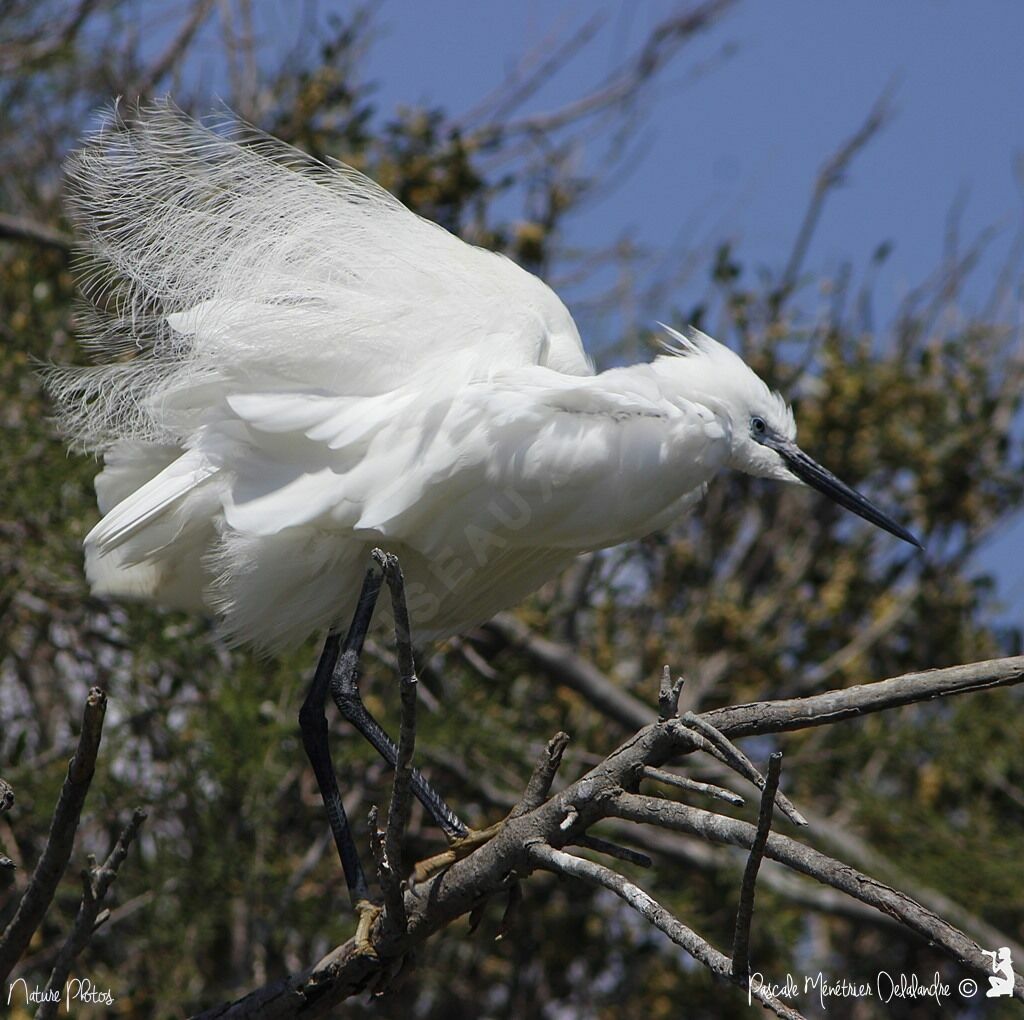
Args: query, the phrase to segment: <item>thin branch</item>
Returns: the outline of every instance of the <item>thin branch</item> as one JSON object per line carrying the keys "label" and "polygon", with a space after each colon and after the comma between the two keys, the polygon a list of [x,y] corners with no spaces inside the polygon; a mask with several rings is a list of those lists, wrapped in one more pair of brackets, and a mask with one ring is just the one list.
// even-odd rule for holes
{"label": "thin branch", "polygon": [[[14,873],[17,869],[15,862],[4,854],[0,852],[0,889],[5,889],[14,882]],[[6,812],[13,807],[15,800],[13,789],[6,781],[0,778],[0,813]]]}
{"label": "thin branch", "polygon": [[825,162],[819,170],[809,204],[797,233],[795,241],[775,294],[776,308],[780,307],[795,287],[802,266],[829,193],[843,182],[844,176],[854,158],[886,124],[891,116],[890,98],[892,90],[891,84],[883,92],[873,105],[863,123]]}
{"label": "thin branch", "polygon": [[[939,946],[962,965],[985,975],[990,974],[990,967],[979,946],[951,924],[910,897],[843,863],[835,860],[791,838],[774,833],[769,835],[765,852],[766,856],[816,880],[840,890],[890,916],[926,940]],[[691,834],[713,842],[729,844],[751,849],[756,837],[756,829],[748,823],[675,802],[623,793],[610,808],[612,814],[622,819]],[[1017,976],[1014,995],[1024,1002],[1024,977]]]}
{"label": "thin branch", "polygon": [[[60,1007],[60,990],[65,987],[72,964],[88,943],[95,931],[109,916],[109,911],[100,912],[105,897],[127,855],[129,849],[147,815],[141,808],[136,808],[129,823],[121,833],[103,865],[98,868],[94,859],[90,858],[90,866],[82,872],[83,895],[73,927],[61,949],[47,983],[42,1002],[36,1013],[36,1020],[48,1020],[56,1015]],[[57,994],[56,1000],[51,997],[55,990]]]}
{"label": "thin branch", "polygon": [[1013,656],[915,673],[802,698],[752,703],[722,708],[702,713],[699,717],[722,733],[734,737],[782,732],[827,724],[893,708],[949,696],[1016,685],[1024,681],[1024,656]]}
{"label": "thin branch", "polygon": [[770,829],[781,770],[782,754],[777,752],[770,755],[765,785],[761,799],[756,833],[744,872],[735,924],[732,959],[733,976],[745,980],[750,974],[749,945],[757,877],[764,854]]}
{"label": "thin branch", "polygon": [[191,44],[193,39],[213,10],[216,0],[196,0],[189,16],[182,24],[178,32],[162,53],[154,62],[141,80],[130,93],[131,97],[149,95],[166,75],[171,71]]}
{"label": "thin branch", "polygon": [[[774,862],[770,862],[770,867],[760,869],[758,880],[760,885],[771,889],[794,905],[832,917],[846,918],[880,927],[883,931],[892,932],[899,927],[897,921],[854,899],[837,890],[821,885]],[[661,865],[678,865],[713,872],[723,880],[738,873],[741,878],[745,859],[738,861],[735,855],[723,855],[719,848],[686,834],[664,830],[648,826],[639,828],[622,820],[610,820],[605,824],[614,832],[628,833],[631,840],[651,853],[657,854]],[[987,944],[1005,944],[996,940]]]}
{"label": "thin branch", "polygon": [[514,926],[518,917],[522,901],[522,888],[518,876],[513,873],[508,889],[508,896],[505,909],[497,932],[495,936],[495,941],[501,940]]}
{"label": "thin branch", "polygon": [[[692,752],[701,738],[678,719],[645,725],[578,780],[526,813],[509,817],[493,829],[492,838],[466,857],[447,862],[446,869],[405,890],[404,901],[408,922],[404,932],[375,931],[374,944],[378,957],[358,952],[352,939],[306,971],[278,980],[233,1003],[225,1003],[203,1014],[203,1018],[276,1018],[325,1016],[337,1003],[370,987],[390,961],[416,949],[431,935],[473,910],[483,899],[508,888],[509,875],[528,870],[534,846],[576,842],[594,824],[608,817],[653,824],[715,843],[731,844],[751,850],[758,830],[746,823],[671,801],[621,792],[635,785],[645,766],[658,767],[682,753]],[[875,910],[927,939],[956,960],[985,975],[989,966],[978,945],[956,928],[903,893],[791,839],[769,833],[764,855],[847,896],[864,910]],[[925,675],[910,696],[901,684],[887,691],[896,704],[961,689],[978,688],[1006,682],[1007,663],[1024,668],[1024,658],[957,669],[959,688],[945,670]],[[709,947],[705,955],[715,973],[734,983],[729,959]],[[739,716],[746,732],[757,732],[746,715]],[[689,929],[668,927],[685,941]],[[811,725],[805,712],[800,713],[798,725]],[[1024,982],[1019,982],[1018,996],[1024,999]],[[699,940],[690,943],[703,953]],[[564,830],[568,819],[572,832]]]}
{"label": "thin branch", "polygon": [[506,120],[500,127],[503,137],[519,134],[549,133],[635,99],[641,87],[655,76],[675,54],[687,39],[712,25],[733,4],[735,0],[708,0],[681,12],[672,14],[654,27],[640,49],[610,75],[603,84],[589,93],[549,113],[530,115],[517,120]]}
{"label": "thin branch", "polygon": [[547,797],[564,752],[570,740],[569,735],[561,731],[552,737],[533,772],[522,798],[512,810],[509,817],[515,817],[528,812],[539,806]]}
{"label": "thin branch", "polygon": [[520,107],[545,85],[587,45],[605,22],[605,14],[591,17],[570,35],[561,40],[548,38],[532,51],[524,55],[502,83],[489,95],[484,97],[476,106],[459,117],[458,124],[464,131],[472,129],[474,121],[486,119],[489,124],[495,124],[508,117],[513,110]]}
{"label": "thin branch", "polygon": [[669,666],[665,665],[663,670],[658,700],[659,708],[659,718],[664,721],[677,716],[680,696],[685,681],[682,675],[672,682]]}
{"label": "thin branch", "polygon": [[0,240],[27,242],[57,250],[67,255],[74,249],[74,239],[61,231],[25,218],[0,212]]}
{"label": "thin branch", "polygon": [[93,774],[101,737],[107,697],[99,687],[89,689],[84,709],[82,727],[77,748],[70,764],[52,819],[46,845],[14,916],[0,939],[0,985],[5,981],[43,919],[70,858],[81,812]]}
{"label": "thin branch", "polygon": [[[708,741],[710,748],[715,752],[717,757],[739,774],[747,778],[763,791],[766,787],[766,780],[750,759],[705,718],[688,711],[682,719],[683,725],[697,732]],[[807,826],[808,822],[783,793],[775,792],[776,803],[780,810],[796,825]]]}
{"label": "thin branch", "polygon": [[649,766],[645,766],[642,771],[643,778],[659,782],[679,788],[709,796],[737,806],[742,806],[746,803],[742,796],[722,787],[698,781],[685,776]]}
{"label": "thin branch", "polygon": [[385,848],[384,835],[378,828],[378,809],[374,806],[370,808],[368,820],[369,828],[369,841],[384,899],[386,923],[395,930],[404,931],[407,921],[400,877],[393,868]]}
{"label": "thin branch", "polygon": [[53,30],[48,27],[43,38],[29,39],[6,40],[0,48],[0,73],[6,75],[16,71],[24,76],[33,65],[39,65],[57,55],[72,42],[93,9],[97,6],[98,0],[80,0],[76,8],[72,11],[64,25]]}
{"label": "thin branch", "polygon": [[524,653],[528,660],[546,674],[565,686],[580,693],[587,701],[604,714],[616,719],[627,729],[637,729],[650,723],[654,716],[646,704],[624,691],[610,680],[596,667],[567,646],[536,635],[524,624],[509,613],[500,613],[481,628],[486,633],[496,636],[504,643]]}
{"label": "thin branch", "polygon": [[653,862],[649,856],[645,854],[598,837],[583,835],[574,839],[573,844],[644,868],[650,868]]}
{"label": "thin branch", "polygon": [[[807,697],[750,703],[702,712],[699,717],[730,738],[796,730],[933,699],[1018,684],[1024,681],[1024,656],[1015,656],[914,673],[827,692]],[[655,715],[644,703],[620,689],[596,667],[563,644],[538,637],[512,615],[501,613],[481,629],[520,651],[550,679],[578,693],[604,715],[619,722],[625,729],[635,730],[650,723]]]}
{"label": "thin branch", "polygon": [[[605,888],[617,895],[651,924],[718,976],[737,983],[746,988],[745,980],[738,983],[732,972],[730,961],[697,933],[685,925],[642,889],[615,872],[603,866],[538,843],[530,847],[529,856],[538,866]],[[800,1020],[801,1015],[761,988],[751,987],[751,994],[777,1015],[792,1020]]]}
{"label": "thin branch", "polygon": [[920,878],[907,873],[859,836],[838,823],[832,818],[811,812],[809,817],[817,840],[823,842],[845,861],[873,874],[922,903],[932,911],[964,931],[982,945],[1010,946],[1015,958],[1024,959],[1024,944],[939,891],[922,884]]}

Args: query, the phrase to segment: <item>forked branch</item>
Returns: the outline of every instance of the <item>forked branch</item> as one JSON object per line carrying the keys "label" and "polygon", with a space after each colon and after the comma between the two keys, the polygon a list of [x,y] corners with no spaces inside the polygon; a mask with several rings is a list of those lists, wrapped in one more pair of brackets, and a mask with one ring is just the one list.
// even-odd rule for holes
{"label": "forked branch", "polygon": [[71,761],[52,819],[46,845],[13,918],[0,938],[0,985],[4,984],[11,971],[24,952],[47,911],[70,858],[82,808],[92,779],[101,738],[106,705],[106,694],[97,686],[88,691],[77,749]]}
{"label": "forked branch", "polygon": [[[374,955],[358,952],[352,939],[309,968],[200,1015],[204,1018],[321,1016],[339,1002],[370,987],[411,950],[464,914],[481,917],[481,903],[518,885],[517,878],[538,869],[557,872],[613,891],[659,930],[724,981],[737,984],[780,1017],[801,1015],[760,987],[748,987],[747,974],[751,971],[750,940],[756,874],[764,856],[840,892],[928,941],[969,971],[987,977],[990,965],[981,947],[956,927],[909,896],[793,838],[770,831],[774,808],[790,804],[778,795],[779,759],[772,757],[765,778],[727,737],[820,725],[933,698],[1019,683],[1024,677],[1024,656],[897,678],[804,699],[740,706],[678,719],[666,711],[672,695],[671,684],[660,689],[661,718],[643,727],[583,776],[556,793],[550,791],[568,737],[559,733],[547,746],[521,800],[491,841],[430,879],[402,890],[404,925],[379,922],[370,934]],[[751,851],[739,892],[735,936],[731,959],[654,899],[625,873],[567,852],[567,846],[583,847],[610,860],[642,865],[649,862],[634,850],[590,835],[590,827],[604,819],[616,819],[694,835],[715,844],[731,844]],[[762,789],[758,825],[673,800],[643,796],[636,792],[640,781],[680,776],[663,770],[666,763],[697,752],[710,753]],[[697,789],[678,782],[687,792],[719,799],[737,799],[720,788]],[[1017,979],[1014,995],[1024,1002],[1024,980]]]}

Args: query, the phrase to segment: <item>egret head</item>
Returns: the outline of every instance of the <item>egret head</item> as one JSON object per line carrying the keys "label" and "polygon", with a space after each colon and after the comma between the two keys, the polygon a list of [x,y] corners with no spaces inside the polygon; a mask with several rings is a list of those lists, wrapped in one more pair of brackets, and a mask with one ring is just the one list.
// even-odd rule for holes
{"label": "egret head", "polygon": [[914,535],[802,451],[796,443],[796,423],[791,409],[777,392],[772,391],[733,351],[692,327],[683,335],[665,326],[672,339],[667,349],[681,357],[679,376],[686,398],[704,403],[729,423],[731,434],[730,466],[751,475],[807,485],[818,490],[842,506],[908,543],[923,548]]}

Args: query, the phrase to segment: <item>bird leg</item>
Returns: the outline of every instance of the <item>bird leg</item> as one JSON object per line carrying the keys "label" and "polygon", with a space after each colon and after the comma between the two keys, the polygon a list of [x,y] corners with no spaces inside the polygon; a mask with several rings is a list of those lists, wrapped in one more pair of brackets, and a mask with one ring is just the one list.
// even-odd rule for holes
{"label": "bird leg", "polygon": [[[373,953],[369,933],[380,909],[370,901],[367,882],[341,798],[328,746],[328,733],[324,704],[329,691],[343,717],[350,722],[393,768],[396,764],[399,748],[364,705],[359,690],[359,660],[384,578],[388,582],[394,606],[399,659],[412,663],[411,641],[401,573],[396,558],[374,551],[380,570],[372,567],[365,576],[357,606],[344,641],[334,629],[328,635],[312,683],[299,714],[303,743],[315,774],[342,865],[352,905],[359,918],[356,935],[357,949]],[[475,832],[464,824],[416,768],[411,769],[410,788],[451,843],[447,850],[416,865],[412,879],[419,882],[467,855],[498,833],[502,823]]]}
{"label": "bird leg", "polygon": [[[504,822],[500,822],[482,830],[469,830],[414,767],[409,786],[447,837],[450,845],[446,850],[417,864],[411,876],[412,883],[420,882],[466,856],[498,834]],[[332,680],[331,691],[340,710],[394,768],[398,748],[363,705],[358,688],[357,657],[346,661],[344,655]],[[374,549],[373,556],[382,571],[391,592],[398,660],[403,674],[414,675],[415,671],[410,624],[404,589],[404,580],[397,557]]]}
{"label": "bird leg", "polygon": [[[397,761],[398,747],[365,706],[360,696],[358,664],[373,607],[364,620],[359,613],[372,575],[374,579],[372,598],[374,604],[381,586],[381,576],[372,568],[367,577],[345,645],[339,652],[335,646],[329,684],[331,695],[343,717],[350,722],[393,768]],[[410,788],[433,820],[451,841],[464,836],[470,831],[417,769],[413,767],[410,779]],[[401,656],[412,658],[401,577],[395,558],[381,554],[374,557],[381,565],[396,603],[396,636]],[[328,655],[329,637],[321,661]],[[404,617],[404,627],[397,621]]]}
{"label": "bird leg", "polygon": [[329,751],[327,722],[324,710],[327,693],[338,658],[348,656],[353,648],[360,648],[371,618],[381,583],[380,576],[372,570],[367,573],[352,622],[343,643],[334,630],[328,636],[308,693],[299,713],[299,721],[303,744],[315,775],[341,862],[352,905],[359,918],[357,929],[357,948],[372,952],[369,940],[369,932],[377,909],[370,901],[367,883],[341,797]]}

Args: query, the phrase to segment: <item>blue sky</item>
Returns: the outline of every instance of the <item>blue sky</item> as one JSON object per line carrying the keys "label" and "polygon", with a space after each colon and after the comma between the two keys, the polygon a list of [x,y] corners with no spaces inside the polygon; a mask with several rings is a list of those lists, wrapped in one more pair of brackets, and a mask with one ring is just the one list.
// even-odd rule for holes
{"label": "blue sky", "polygon": [[[832,196],[812,250],[808,268],[834,269],[842,260],[865,261],[881,240],[893,242],[893,253],[880,282],[881,299],[893,302],[934,268],[941,254],[947,212],[959,196],[966,200],[962,232],[967,240],[989,224],[1002,224],[990,265],[1006,250],[1024,211],[1021,189],[1013,174],[1014,157],[1024,146],[1024,4],[986,0],[970,4],[937,0],[860,0],[855,5],[798,0],[768,3],[746,1],[683,52],[648,109],[644,156],[627,181],[571,224],[569,241],[585,244],[603,243],[628,231],[652,248],[677,248],[684,226],[697,242],[729,236],[737,240],[740,256],[750,264],[777,267],[789,250],[819,164],[863,119],[872,101],[892,83],[896,118],[855,163],[847,185]],[[547,37],[603,12],[605,28],[529,108],[540,111],[581,93],[639,44],[652,26],[675,8],[673,2],[443,2],[415,3],[392,0],[377,7],[378,37],[365,65],[382,114],[401,104],[435,103],[457,114],[497,86],[517,57]]]}
{"label": "blue sky", "polygon": [[[966,296],[980,307],[1024,220],[1024,186],[1014,171],[1015,158],[1024,151],[1024,4],[1003,0],[859,0],[854,5],[804,0],[771,3],[746,1],[682,53],[647,109],[643,158],[624,183],[567,224],[566,243],[585,246],[607,243],[627,233],[652,250],[675,251],[732,238],[741,262],[778,271],[790,249],[820,162],[859,125],[885,86],[893,85],[894,120],[856,160],[845,186],[831,196],[806,264],[808,270],[834,271],[846,259],[862,266],[882,240],[894,247],[878,278],[876,310],[882,322],[903,295],[936,268],[941,257],[949,210],[962,200],[962,236],[967,244],[986,226],[1000,229]],[[599,11],[606,19],[601,33],[527,108],[533,112],[552,108],[594,85],[643,40],[650,28],[675,8],[672,2],[454,2],[413,3],[390,0],[377,8],[378,36],[364,66],[383,116],[401,105],[436,104],[458,115],[499,85],[516,59],[551,33],[560,34]],[[1007,621],[1024,612],[1024,521],[1019,520],[992,541],[977,563],[998,575]],[[682,285],[677,308],[697,298],[701,281]],[[651,322],[672,312],[670,308],[643,309]]]}

